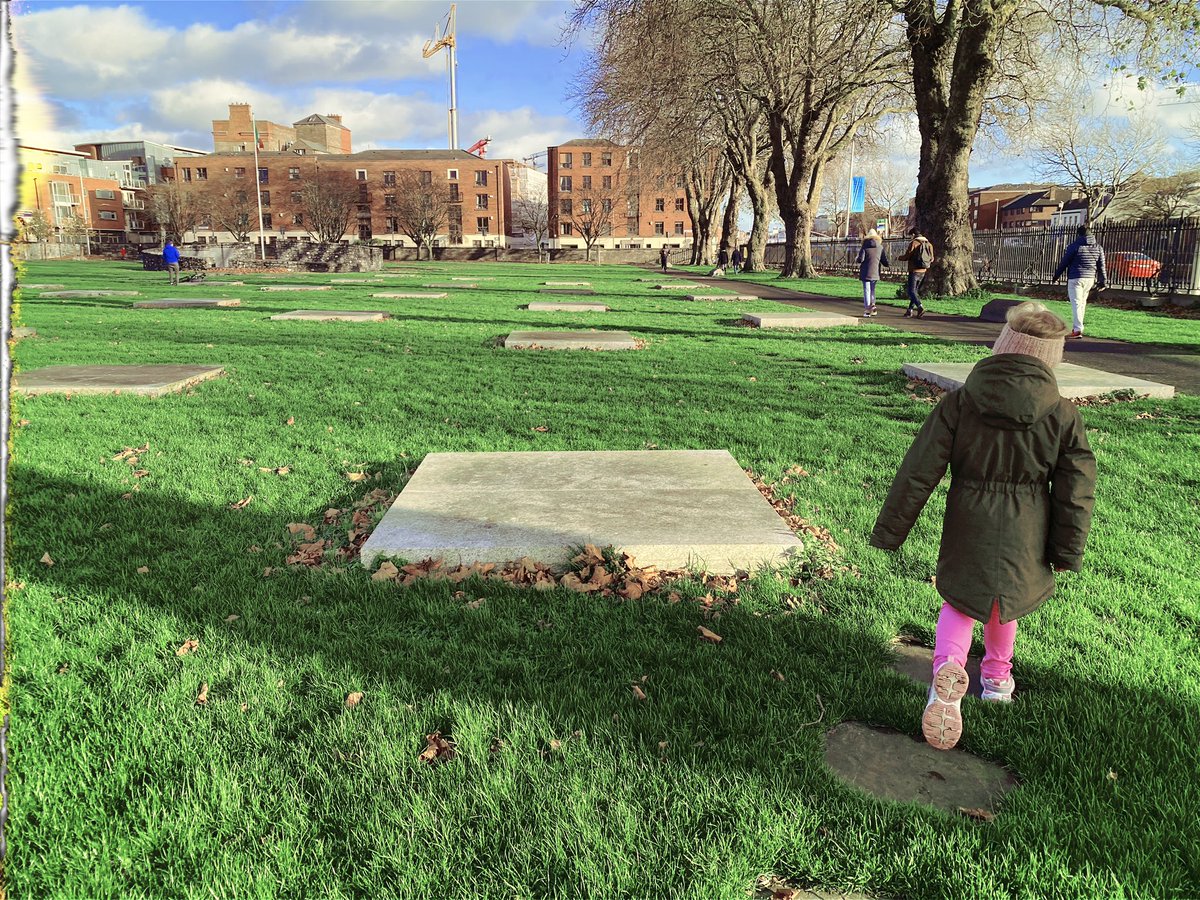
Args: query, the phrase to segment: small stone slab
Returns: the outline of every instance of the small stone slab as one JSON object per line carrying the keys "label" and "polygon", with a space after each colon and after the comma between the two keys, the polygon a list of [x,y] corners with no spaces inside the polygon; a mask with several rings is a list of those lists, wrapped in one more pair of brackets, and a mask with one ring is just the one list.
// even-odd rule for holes
{"label": "small stone slab", "polygon": [[450,276],[450,281],[472,282],[475,281],[491,281],[496,279],[492,276]]}
{"label": "small stone slab", "polygon": [[241,301],[237,299],[225,298],[163,298],[155,300],[139,301],[131,305],[135,308],[164,309],[169,308],[201,308],[224,307],[236,307],[241,305]]}
{"label": "small stone slab", "polygon": [[919,803],[953,813],[969,809],[995,814],[1003,795],[1019,786],[1014,776],[1001,766],[981,759],[957,748],[949,751],[938,751],[918,737],[888,729],[876,728],[857,722],[843,722],[826,734],[825,761],[839,778],[877,797],[894,801]]}
{"label": "small stone slab", "polygon": [[18,283],[17,287],[21,289],[42,290],[48,290],[65,288],[65,284],[59,283]]}
{"label": "small stone slab", "polygon": [[982,307],[978,318],[982,321],[996,323],[1006,323],[1008,310],[1027,301],[1006,299],[995,299],[990,301]]}
{"label": "small stone slab", "polygon": [[690,283],[682,283],[678,284],[658,284],[654,285],[654,289],[661,290],[694,290],[697,285]]}
{"label": "small stone slab", "polygon": [[594,296],[597,292],[589,289],[551,288],[539,288],[539,294],[556,295],[587,296]]}
{"label": "small stone slab", "polygon": [[271,320],[337,321],[364,322],[381,321],[390,317],[389,313],[382,311],[319,310],[296,310],[271,316]]}
{"label": "small stone slab", "polygon": [[87,394],[126,393],[149,396],[156,396],[181,390],[191,385],[221,375],[223,367],[184,365],[87,365],[79,366],[61,365],[20,372],[14,379],[14,389],[28,396],[48,393]]}
{"label": "small stone slab", "polygon": [[511,349],[593,350],[597,351],[620,350],[633,350],[638,348],[638,343],[629,332],[619,331],[592,332],[574,331],[523,331],[510,333],[504,340],[504,347]]}
{"label": "small stone slab", "polygon": [[55,291],[42,293],[42,298],[78,298],[119,297],[139,296],[140,291],[114,290],[67,290],[65,291]]}
{"label": "small stone slab", "polygon": [[397,299],[443,299],[449,296],[445,293],[398,292],[383,292],[370,295],[374,298]]}
{"label": "small stone slab", "polygon": [[527,556],[550,565],[566,565],[581,544],[611,545],[633,555],[639,565],[670,569],[695,564],[721,575],[781,561],[802,549],[802,544],[725,449],[693,451],[634,451],[429,453],[361,549],[361,562],[370,569],[380,556],[417,560],[429,557],[443,558],[447,565],[505,562]]}
{"label": "small stone slab", "polygon": [[[1061,396],[1068,399],[1077,399],[1106,394],[1118,391],[1131,391],[1138,395],[1159,399],[1169,399],[1175,396],[1175,388],[1172,386],[1068,363],[1062,363],[1054,367],[1054,373]],[[908,377],[930,382],[949,392],[963,386],[975,363],[905,363],[902,370]]]}
{"label": "small stone slab", "polygon": [[[933,649],[904,640],[898,640],[892,646],[894,657],[892,668],[898,673],[928,688],[932,678]],[[966,668],[970,681],[968,691],[969,696],[980,697],[982,689],[981,684],[980,661],[977,657],[968,657]]]}
{"label": "small stone slab", "polygon": [[754,295],[749,295],[726,293],[720,294],[699,294],[687,295],[684,299],[691,301],[754,301],[762,299]]}
{"label": "small stone slab", "polygon": [[437,282],[433,283],[426,283],[422,287],[437,289],[469,289],[478,287],[475,283],[442,283]]}
{"label": "small stone slab", "polygon": [[605,312],[610,310],[608,306],[598,303],[576,302],[554,302],[543,301],[539,302],[530,302],[527,307],[530,311],[559,311],[582,312]]}
{"label": "small stone slab", "polygon": [[856,326],[860,320],[856,317],[812,311],[747,313],[741,319],[759,328],[792,329],[802,329],[847,326]]}
{"label": "small stone slab", "polygon": [[546,286],[571,287],[591,287],[591,283],[586,281],[546,281],[541,283]]}
{"label": "small stone slab", "polygon": [[358,278],[336,278],[330,280],[330,284],[369,284],[377,282],[378,278],[366,277],[362,277]]}
{"label": "small stone slab", "polygon": [[200,287],[223,286],[242,286],[246,283],[243,281],[228,281],[210,280],[206,279],[201,281],[194,282],[180,281],[175,287]]}
{"label": "small stone slab", "polygon": [[11,329],[11,335],[12,339],[20,339],[37,337],[37,331],[31,327],[18,326]]}
{"label": "small stone slab", "polygon": [[333,289],[330,285],[273,285],[260,287],[259,290],[265,292],[288,291],[325,291]]}

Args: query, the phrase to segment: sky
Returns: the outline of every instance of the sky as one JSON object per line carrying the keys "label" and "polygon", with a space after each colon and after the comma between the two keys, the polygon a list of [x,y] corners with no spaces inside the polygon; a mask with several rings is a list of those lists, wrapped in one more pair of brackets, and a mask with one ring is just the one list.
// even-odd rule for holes
{"label": "sky", "polygon": [[[58,149],[87,141],[150,139],[211,152],[211,120],[226,118],[229,102],[251,102],[255,117],[288,124],[313,113],[339,113],[352,134],[353,149],[446,147],[448,91],[445,50],[426,60],[420,51],[450,7],[448,0],[212,0],[139,2],[16,0],[12,4],[19,142]],[[491,136],[488,156],[521,159],[587,132],[570,96],[570,85],[587,60],[586,42],[565,46],[561,37],[571,6],[569,0],[458,0],[457,9],[459,138],[463,148]],[[1183,103],[1166,88],[1142,91],[1098,77],[1080,97],[1095,110],[1122,117],[1130,104],[1148,108],[1164,125],[1174,150],[1184,152],[1183,127],[1189,116],[1200,114],[1200,103]],[[1020,147],[997,151],[981,140],[972,158],[972,185],[1041,179]],[[915,127],[900,127],[895,153],[914,162],[919,146]]]}

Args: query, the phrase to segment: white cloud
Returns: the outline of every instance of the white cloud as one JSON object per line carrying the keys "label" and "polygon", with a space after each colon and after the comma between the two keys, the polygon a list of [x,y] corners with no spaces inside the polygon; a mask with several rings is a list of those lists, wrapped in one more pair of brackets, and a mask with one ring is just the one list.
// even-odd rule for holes
{"label": "white cloud", "polygon": [[464,148],[489,135],[493,139],[487,150],[488,157],[521,159],[573,138],[584,136],[583,128],[566,116],[543,115],[529,106],[506,110],[488,110],[464,116],[460,122],[460,138]]}

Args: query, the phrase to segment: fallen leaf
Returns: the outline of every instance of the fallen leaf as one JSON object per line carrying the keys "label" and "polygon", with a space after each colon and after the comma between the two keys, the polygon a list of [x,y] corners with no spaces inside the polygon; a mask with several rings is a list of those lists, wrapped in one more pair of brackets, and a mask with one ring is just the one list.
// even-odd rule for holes
{"label": "fallen leaf", "polygon": [[386,560],[379,566],[378,570],[371,575],[371,580],[376,581],[391,580],[398,576],[400,571],[396,565],[390,561]]}
{"label": "fallen leaf", "polygon": [[959,807],[958,812],[970,818],[980,821],[991,822],[995,817],[994,813],[982,808],[977,808]]}
{"label": "fallen leaf", "polygon": [[722,636],[702,626],[697,626],[697,632],[702,640],[715,644],[719,644],[723,640]]}
{"label": "fallen leaf", "polygon": [[232,623],[240,619],[240,615],[236,614],[230,614],[224,620],[227,624]]}
{"label": "fallen leaf", "polygon": [[207,682],[203,682],[195,701],[196,705],[206,705],[208,701],[208,694],[209,686]]}
{"label": "fallen leaf", "polygon": [[48,567],[52,567],[55,563],[54,561],[48,552],[45,552],[43,556],[39,561],[44,564]]}
{"label": "fallen leaf", "polygon": [[232,510],[238,510],[243,509],[251,503],[253,499],[253,495],[251,495],[242,500],[231,504],[230,503],[228,508]]}
{"label": "fallen leaf", "polygon": [[1116,781],[1118,777],[1117,773],[1110,769],[1107,774],[1107,778],[1111,781]]}
{"label": "fallen leaf", "polygon": [[427,747],[419,754],[418,760],[434,765],[451,760],[456,756],[456,751],[450,742],[441,736],[440,730],[426,736]]}
{"label": "fallen leaf", "polygon": [[326,524],[334,524],[342,514],[342,510],[335,508],[330,508],[325,511],[323,518]]}
{"label": "fallen leaf", "polygon": [[665,751],[668,746],[669,741],[659,741],[658,744],[658,748],[660,752]]}
{"label": "fallen leaf", "polygon": [[274,469],[275,475],[283,476],[289,474],[291,470],[291,466],[281,466]]}
{"label": "fallen leaf", "polygon": [[366,480],[368,477],[367,473],[361,472],[347,472],[346,475],[347,480],[354,482],[360,482]]}
{"label": "fallen leaf", "polygon": [[316,534],[314,527],[306,523],[298,523],[294,522],[287,525],[288,531],[294,537],[299,535],[302,542],[311,542],[315,540]]}
{"label": "fallen leaf", "polygon": [[262,577],[267,578],[265,577],[270,577],[274,570],[274,567],[265,567],[263,571]]}
{"label": "fallen leaf", "polygon": [[311,596],[307,595],[303,595],[297,600],[297,604],[301,606],[306,606],[311,604],[312,600]]}
{"label": "fallen leaf", "polygon": [[112,523],[103,523],[98,529],[98,531],[105,531],[109,530],[113,527]]}
{"label": "fallen leaf", "polygon": [[750,376],[748,379],[749,382],[757,382],[758,378],[754,376]]}
{"label": "fallen leaf", "polygon": [[647,696],[640,686],[636,685],[632,685],[632,692],[635,699],[641,701],[646,701]]}
{"label": "fallen leaf", "polygon": [[247,703],[242,703],[239,708],[241,712],[246,712],[249,708]]}
{"label": "fallen leaf", "polygon": [[289,417],[286,422],[286,425],[291,426],[295,425],[295,420],[294,416],[289,416]]}
{"label": "fallen leaf", "polygon": [[776,670],[771,670],[770,674],[772,678],[780,682],[784,682],[786,680],[783,674]]}
{"label": "fallen leaf", "polygon": [[562,745],[561,741],[557,739],[551,739],[549,742],[550,749],[555,751],[560,749]]}
{"label": "fallen leaf", "polygon": [[540,425],[532,428],[531,430],[535,432],[542,433],[546,433],[550,430],[548,426],[544,425]]}
{"label": "fallen leaf", "polygon": [[499,753],[505,746],[505,742],[501,739],[495,738],[489,747],[489,753]]}
{"label": "fallen leaf", "polygon": [[360,703],[364,696],[363,692],[350,692],[345,699],[345,706],[348,708],[354,708]]}
{"label": "fallen leaf", "polygon": [[150,571],[148,566],[143,565],[137,568],[136,571],[139,574],[146,574]]}
{"label": "fallen leaf", "polygon": [[180,657],[184,656],[197,649],[199,645],[197,640],[192,639],[187,639],[176,651],[176,655]]}
{"label": "fallen leaf", "polygon": [[148,470],[144,469],[139,469],[132,472],[133,477],[138,478],[142,478],[147,476],[150,474]]}
{"label": "fallen leaf", "polygon": [[467,609],[478,610],[484,603],[486,598],[478,598],[464,605]]}

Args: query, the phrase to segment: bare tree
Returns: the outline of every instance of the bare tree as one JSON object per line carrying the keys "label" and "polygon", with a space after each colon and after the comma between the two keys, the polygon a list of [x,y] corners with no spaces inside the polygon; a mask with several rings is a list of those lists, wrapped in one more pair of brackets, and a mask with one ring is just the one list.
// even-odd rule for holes
{"label": "bare tree", "polygon": [[529,195],[518,197],[513,203],[513,221],[516,226],[522,229],[526,236],[532,236],[537,247],[540,261],[543,245],[549,236],[551,224],[547,193],[545,189],[538,189]]}
{"label": "bare tree", "polygon": [[257,200],[248,189],[212,182],[203,193],[203,197],[206,214],[217,228],[231,233],[235,242],[248,242],[251,231],[257,231]]}
{"label": "bare tree", "polygon": [[874,206],[886,212],[888,233],[892,233],[897,217],[903,217],[914,192],[916,181],[916,167],[907,161],[880,154],[868,158],[863,168],[866,180],[866,198]]}
{"label": "bare tree", "polygon": [[1086,215],[1088,223],[1102,216],[1108,204],[1143,179],[1162,160],[1164,137],[1158,124],[1146,116],[1133,114],[1123,122],[1107,116],[1089,115],[1080,111],[1075,91],[1068,94],[1049,108],[1045,126],[1038,129],[1034,144],[1034,154],[1043,176],[1064,181],[1088,199]]}
{"label": "bare tree", "polygon": [[580,181],[579,186],[571,191],[571,196],[560,201],[563,205],[558,212],[558,220],[568,222],[573,233],[577,234],[584,242],[587,260],[591,261],[591,251],[598,241],[613,234],[618,204],[627,200],[624,187],[614,174],[613,187],[605,188],[603,184],[586,186]]}
{"label": "bare tree", "polygon": [[451,216],[450,188],[447,181],[437,178],[434,172],[420,173],[406,170],[399,175],[396,187],[396,204],[394,213],[399,229],[417,245],[419,259],[421,246],[426,248],[428,258],[432,258],[433,245],[438,235],[448,230]]}
{"label": "bare tree", "polygon": [[315,240],[324,243],[334,243],[342,240],[350,226],[352,216],[360,199],[360,193],[355,179],[347,172],[325,170],[306,182],[300,193],[300,205],[303,215],[304,227]]}
{"label": "bare tree", "polygon": [[169,181],[146,188],[145,201],[147,215],[159,228],[161,243],[169,239],[181,243],[185,240],[188,232],[194,232],[201,217],[205,212],[205,199],[192,185],[176,181]]}
{"label": "bare tree", "polygon": [[44,212],[40,209],[35,211],[26,218],[21,220],[25,241],[47,242],[53,234],[53,227]]}
{"label": "bare tree", "polygon": [[1164,219],[1200,215],[1200,171],[1190,171],[1144,181],[1137,187],[1137,194],[1140,201],[1138,212],[1144,217]]}

